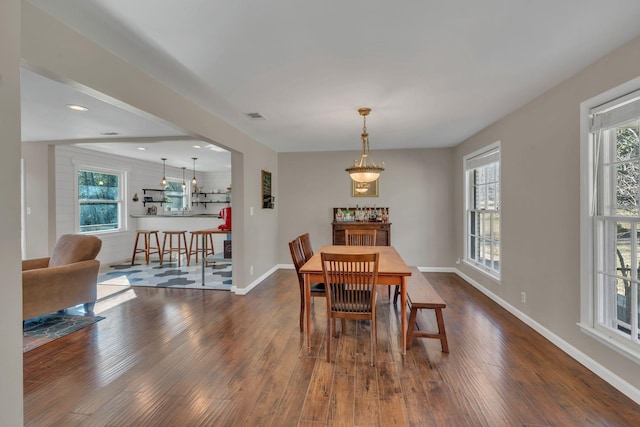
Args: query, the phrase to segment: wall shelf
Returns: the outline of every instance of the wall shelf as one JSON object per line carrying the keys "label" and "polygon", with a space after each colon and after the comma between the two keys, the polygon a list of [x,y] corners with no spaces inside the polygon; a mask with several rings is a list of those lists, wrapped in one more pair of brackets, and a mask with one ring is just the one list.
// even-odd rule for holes
{"label": "wall shelf", "polygon": [[[207,204],[230,204],[230,192],[223,193],[205,192],[192,192],[192,206],[199,205],[204,205],[206,210]],[[216,199],[223,196],[224,200]],[[206,200],[200,200],[203,196]],[[193,200],[197,198],[199,200]],[[211,196],[211,198],[208,197]]]}
{"label": "wall shelf", "polygon": [[148,197],[143,197],[143,206],[146,206],[147,203],[158,203],[161,205],[168,202],[165,199],[165,190],[159,189],[157,189],[143,188],[143,194],[147,194],[148,191],[151,194],[157,193],[161,193],[162,200],[153,199],[153,196],[148,196],[152,198],[148,199]]}

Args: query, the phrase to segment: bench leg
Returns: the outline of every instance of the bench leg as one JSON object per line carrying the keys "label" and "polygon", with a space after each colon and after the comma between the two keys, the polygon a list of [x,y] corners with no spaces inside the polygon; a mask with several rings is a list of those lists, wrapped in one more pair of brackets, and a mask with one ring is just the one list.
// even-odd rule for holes
{"label": "bench leg", "polygon": [[448,344],[445,330],[444,321],[441,308],[437,308],[435,309],[438,328],[438,334],[439,334],[442,348],[442,352],[449,353]]}
{"label": "bench leg", "polygon": [[406,340],[407,349],[410,348],[412,342],[414,330],[415,330],[416,322],[417,308],[411,307],[410,314],[410,316],[407,329]]}

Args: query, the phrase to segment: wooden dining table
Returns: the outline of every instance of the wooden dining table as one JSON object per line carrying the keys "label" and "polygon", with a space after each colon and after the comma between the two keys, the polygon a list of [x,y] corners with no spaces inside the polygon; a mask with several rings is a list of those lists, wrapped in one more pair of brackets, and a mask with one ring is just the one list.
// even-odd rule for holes
{"label": "wooden dining table", "polygon": [[393,246],[357,246],[329,245],[323,247],[317,252],[301,267],[300,272],[304,278],[305,308],[305,328],[307,348],[311,349],[311,337],[310,296],[310,284],[314,282],[324,282],[321,253],[356,254],[379,252],[378,278],[377,285],[400,286],[402,335],[402,355],[406,354],[406,334],[407,330],[406,301],[406,278],[413,274]]}

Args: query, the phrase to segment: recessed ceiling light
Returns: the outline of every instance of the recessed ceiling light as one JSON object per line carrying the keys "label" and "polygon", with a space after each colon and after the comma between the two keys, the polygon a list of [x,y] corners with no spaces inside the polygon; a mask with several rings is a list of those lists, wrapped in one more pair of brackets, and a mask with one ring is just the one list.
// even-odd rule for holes
{"label": "recessed ceiling light", "polygon": [[101,132],[100,135],[105,136],[116,136],[120,134],[117,132]]}
{"label": "recessed ceiling light", "polygon": [[207,147],[211,150],[219,152],[225,152],[226,150],[220,147],[214,145],[210,145]]}
{"label": "recessed ceiling light", "polygon": [[137,147],[138,150],[143,151],[147,150],[147,148],[145,147]]}
{"label": "recessed ceiling light", "polygon": [[192,147],[198,149],[202,147],[199,145],[193,145]]}
{"label": "recessed ceiling light", "polygon": [[88,111],[88,108],[80,105],[70,104],[69,103],[66,107],[75,111]]}

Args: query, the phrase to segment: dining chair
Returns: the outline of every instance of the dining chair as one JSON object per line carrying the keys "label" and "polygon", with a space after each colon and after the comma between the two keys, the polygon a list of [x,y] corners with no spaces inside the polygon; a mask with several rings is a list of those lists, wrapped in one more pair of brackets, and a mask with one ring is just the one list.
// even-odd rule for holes
{"label": "dining chair", "polygon": [[351,230],[345,229],[345,244],[352,246],[376,246],[376,230]]}
{"label": "dining chair", "polygon": [[332,324],[335,330],[335,319],[339,318],[343,321],[342,330],[344,332],[344,319],[365,320],[371,320],[371,365],[375,367],[376,359],[377,338],[376,325],[376,294],[379,260],[379,253],[353,254],[335,254],[322,252],[321,257],[325,283],[327,291],[327,341],[326,345],[327,361],[331,362],[331,348]]}
{"label": "dining chair", "polygon": [[[289,246],[292,258],[298,279],[300,292],[300,313],[299,318],[300,332],[303,332],[305,303],[304,288],[304,279],[299,269],[304,265],[307,260],[304,255],[301,240],[298,236],[297,238],[289,242]],[[325,287],[323,283],[311,283],[311,297],[326,297]]]}
{"label": "dining chair", "polygon": [[310,259],[313,255],[314,254],[311,243],[309,233],[305,233],[297,237],[299,238],[301,243],[304,256],[306,260]]}

